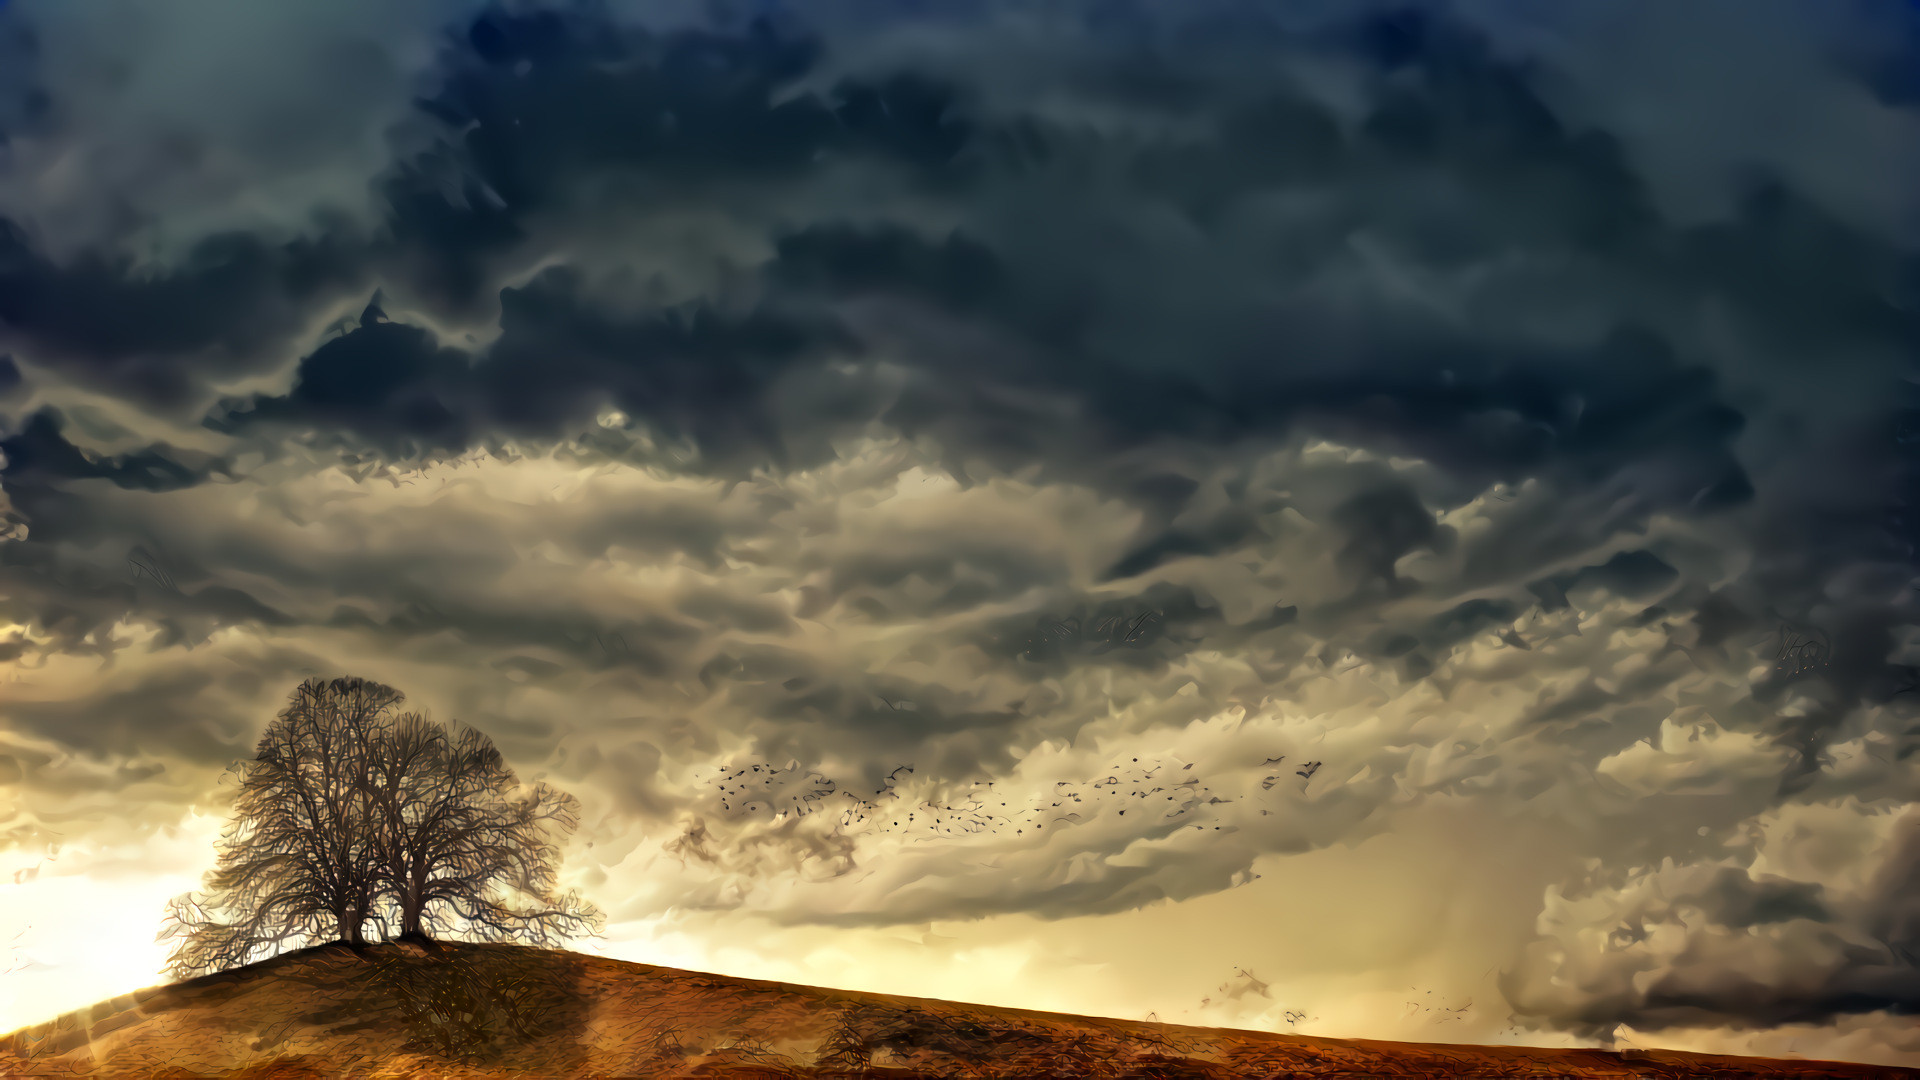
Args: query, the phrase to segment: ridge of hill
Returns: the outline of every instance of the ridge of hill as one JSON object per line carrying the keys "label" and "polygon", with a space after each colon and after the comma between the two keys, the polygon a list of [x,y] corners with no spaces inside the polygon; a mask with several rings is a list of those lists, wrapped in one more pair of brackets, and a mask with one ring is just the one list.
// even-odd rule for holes
{"label": "ridge of hill", "polygon": [[303,1080],[322,1077],[728,1078],[735,1080],[970,1077],[1194,1080],[1235,1077],[1746,1077],[1811,1078],[1920,1077],[1920,1069],[1656,1051],[1600,1051],[1339,1039],[1091,1017],[743,979],[515,945],[385,943],[354,950],[338,944],[299,950],[235,970],[127,994],[0,1037],[0,1075]]}

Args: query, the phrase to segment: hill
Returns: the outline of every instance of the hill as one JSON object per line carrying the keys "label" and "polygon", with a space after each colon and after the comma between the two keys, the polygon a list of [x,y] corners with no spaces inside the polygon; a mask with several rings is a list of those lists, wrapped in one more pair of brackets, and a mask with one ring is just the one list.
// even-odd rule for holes
{"label": "hill", "polygon": [[118,997],[0,1039],[0,1075],[300,1080],[328,1077],[778,1078],[1082,1077],[1087,1078],[1366,1077],[1916,1077],[1920,1071],[1838,1063],[1633,1051],[1561,1050],[1335,1039],[1126,1021],[836,990],[721,976],[512,945],[382,944],[355,951],[335,945],[302,950],[239,969]]}

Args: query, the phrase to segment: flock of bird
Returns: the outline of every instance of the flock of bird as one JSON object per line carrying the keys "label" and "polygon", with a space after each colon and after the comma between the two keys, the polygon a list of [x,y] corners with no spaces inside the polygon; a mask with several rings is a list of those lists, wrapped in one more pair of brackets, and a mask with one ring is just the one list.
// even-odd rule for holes
{"label": "flock of bird", "polygon": [[[1470,997],[1464,1005],[1454,1008],[1449,1008],[1419,999],[1408,1001],[1405,1017],[1423,1014],[1435,1014],[1435,1023],[1453,1020],[1461,1020],[1474,1004]],[[1430,997],[1433,991],[1429,990],[1424,993]]]}
{"label": "flock of bird", "polygon": [[[974,781],[955,797],[909,801],[901,792],[901,774],[914,774],[914,765],[901,765],[886,776],[870,797],[797,765],[780,766],[767,762],[721,770],[714,782],[721,813],[735,817],[757,817],[783,823],[823,812],[839,814],[839,829],[850,832],[919,833],[918,840],[987,835],[1024,836],[1075,825],[1112,813],[1117,818],[1181,823],[1178,827],[1231,832],[1233,827],[1204,822],[1208,809],[1246,799],[1246,795],[1223,796],[1191,774],[1194,764],[1148,763],[1136,757],[1114,763],[1107,775],[1087,781],[1059,781],[1041,798],[1012,796],[995,781]],[[1301,780],[1303,790],[1324,763],[1310,760],[1295,769],[1265,772],[1260,790],[1269,791],[1291,774]],[[1285,765],[1285,755],[1260,762],[1262,771]]]}

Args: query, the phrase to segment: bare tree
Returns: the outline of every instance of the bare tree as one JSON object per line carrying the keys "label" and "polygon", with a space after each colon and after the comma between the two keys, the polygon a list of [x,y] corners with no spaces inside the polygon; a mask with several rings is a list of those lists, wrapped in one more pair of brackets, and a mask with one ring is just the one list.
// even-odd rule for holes
{"label": "bare tree", "polygon": [[577,802],[544,784],[521,784],[487,736],[463,725],[453,731],[416,713],[397,713],[405,695],[390,687],[354,677],[303,682],[262,738],[255,758],[241,764],[242,779],[232,821],[219,843],[219,859],[202,892],[173,899],[160,940],[178,939],[167,966],[179,978],[239,966],[293,948],[332,941],[361,946],[369,921],[387,936],[427,941],[435,934],[482,940],[527,940],[547,946],[599,928],[601,915],[575,894],[556,891],[561,840],[578,825]]}
{"label": "bare tree", "polygon": [[544,784],[522,785],[488,736],[468,726],[450,728],[409,712],[384,733],[382,749],[375,756],[374,800],[378,813],[383,893],[397,910],[401,938],[426,941],[436,934],[492,940],[516,939],[549,945],[598,929],[600,913],[574,894],[556,892],[561,840],[579,826],[576,800]]}
{"label": "bare tree", "polygon": [[332,940],[362,945],[365,924],[374,917],[380,867],[373,799],[374,754],[404,695],[392,688],[356,677],[302,682],[260,741],[255,758],[241,764],[242,778],[233,819],[220,841],[218,863],[206,879],[207,893],[174,898],[160,940],[178,939],[167,966],[178,978],[235,966],[293,947]]}

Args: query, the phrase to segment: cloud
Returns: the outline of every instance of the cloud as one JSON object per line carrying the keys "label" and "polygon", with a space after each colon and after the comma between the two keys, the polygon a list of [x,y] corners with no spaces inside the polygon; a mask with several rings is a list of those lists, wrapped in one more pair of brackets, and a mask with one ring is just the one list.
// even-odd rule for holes
{"label": "cloud", "polygon": [[[138,276],[129,264],[91,255],[57,266],[32,249],[19,227],[0,218],[0,320],[42,364],[60,363],[63,374],[160,407],[194,404],[195,380],[230,376],[269,347],[286,343],[315,306],[337,295],[360,276],[352,254],[326,239],[274,247],[245,234],[214,237],[198,245],[181,266],[156,277]],[[100,319],[101,311],[116,312],[116,318]]]}
{"label": "cloud", "polygon": [[1541,921],[1542,939],[1530,948],[1521,969],[1507,974],[1502,986],[1521,1011],[1599,1033],[1621,1023],[1642,1031],[1723,1023],[1775,1026],[1824,1022],[1842,1014],[1911,1011],[1919,985],[1913,975],[1914,926],[1909,901],[1915,834],[1912,814],[1850,801],[1782,809],[1759,816],[1747,851],[1713,863],[1675,863],[1637,872],[1623,884],[1573,894],[1550,888]]}
{"label": "cloud", "polygon": [[[1642,795],[1681,791],[1704,793],[1729,791],[1733,785],[1758,783],[1766,787],[1776,780],[1785,763],[1782,750],[1757,733],[1729,733],[1703,717],[1704,709],[1680,709],[1662,721],[1657,739],[1636,743],[1604,759],[1597,767],[1596,772]],[[1689,725],[1688,720],[1700,717],[1701,723]]]}
{"label": "cloud", "polygon": [[813,325],[768,310],[734,317],[702,307],[633,318],[597,310],[580,296],[582,285],[572,273],[552,268],[524,286],[502,292],[501,332],[479,359],[441,344],[426,330],[385,319],[363,318],[361,325],[319,347],[299,363],[290,392],[230,406],[210,422],[227,431],[264,422],[352,433],[395,458],[426,452],[468,451],[484,432],[549,439],[577,428],[612,408],[690,443],[722,467],[742,453],[782,461],[787,452],[761,411],[784,367],[845,341],[831,324]]}
{"label": "cloud", "polygon": [[[1912,138],[1917,123],[1910,96],[1902,100],[1884,65],[1913,39],[1915,16],[1908,5],[1814,4],[1780,0],[1751,4],[1712,3],[1682,11],[1665,5],[1573,3],[1517,20],[1511,3],[1496,0],[1460,6],[1515,52],[1550,63],[1556,72],[1557,106],[1615,129],[1629,143],[1668,212],[1682,219],[1718,216],[1745,178],[1760,170],[1772,171],[1819,199],[1864,231],[1899,237],[1910,248],[1920,237],[1920,204],[1896,177],[1916,166]],[[1849,160],[1882,162],[1885,169],[1851,170],[1838,165]],[[1715,48],[1705,54],[1680,43],[1712,41]],[[1751,86],[1751,92],[1731,93],[1732,86]],[[1675,101],[1687,103],[1682,111],[1664,106]]]}
{"label": "cloud", "polygon": [[313,226],[315,210],[350,219],[368,220],[367,184],[390,159],[384,131],[409,112],[410,79],[422,74],[445,20],[458,17],[465,3],[438,2],[397,10],[386,5],[362,3],[267,10],[243,3],[213,3],[188,11],[154,12],[117,0],[86,0],[50,11],[0,13],[19,64],[11,64],[7,100],[9,170],[0,187],[0,216],[31,219],[36,232],[62,262],[89,247],[132,245],[143,263],[164,265],[183,256],[207,235],[265,233],[267,245]]}

